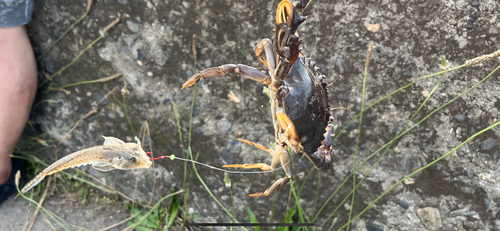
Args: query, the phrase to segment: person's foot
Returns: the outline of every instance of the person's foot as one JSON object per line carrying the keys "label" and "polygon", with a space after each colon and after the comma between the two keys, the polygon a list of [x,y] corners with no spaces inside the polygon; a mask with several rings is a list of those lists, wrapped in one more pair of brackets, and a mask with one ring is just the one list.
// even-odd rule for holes
{"label": "person's foot", "polygon": [[20,136],[26,124],[36,92],[37,84],[37,70],[33,50],[24,25],[10,28],[0,28],[0,121],[0,185],[10,180],[13,167],[11,163],[11,155]]}
{"label": "person's foot", "polygon": [[22,162],[22,160],[16,158],[12,158],[12,171],[7,180],[4,184],[0,184],[0,205],[4,201],[10,196],[16,192],[17,192],[17,189],[15,185],[15,175],[17,171],[21,171],[21,177],[20,182],[22,182],[26,174],[25,168]]}

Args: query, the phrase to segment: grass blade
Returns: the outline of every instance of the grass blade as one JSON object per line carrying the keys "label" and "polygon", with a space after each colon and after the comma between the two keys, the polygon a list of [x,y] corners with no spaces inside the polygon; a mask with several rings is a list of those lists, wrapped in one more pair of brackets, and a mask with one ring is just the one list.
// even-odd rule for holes
{"label": "grass blade", "polygon": [[[248,214],[249,222],[252,223],[259,223],[256,218],[254,214],[246,204],[245,207]],[[261,231],[260,227],[258,226],[251,226],[257,231]]]}

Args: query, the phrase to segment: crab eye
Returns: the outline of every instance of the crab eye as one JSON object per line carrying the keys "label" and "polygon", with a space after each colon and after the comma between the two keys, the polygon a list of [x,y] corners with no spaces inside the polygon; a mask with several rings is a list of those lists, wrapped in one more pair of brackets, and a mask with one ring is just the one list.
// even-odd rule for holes
{"label": "crab eye", "polygon": [[137,158],[136,157],[132,157],[128,160],[133,163],[137,162]]}

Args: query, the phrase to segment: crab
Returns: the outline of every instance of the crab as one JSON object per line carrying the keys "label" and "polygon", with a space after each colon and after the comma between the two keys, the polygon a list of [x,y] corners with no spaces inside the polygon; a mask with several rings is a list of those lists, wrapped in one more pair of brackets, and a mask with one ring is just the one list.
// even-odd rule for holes
{"label": "crab", "polygon": [[[298,0],[292,4],[289,0],[282,0],[278,6],[276,18],[277,25],[274,50],[271,40],[266,38],[260,41],[255,48],[255,53],[268,69],[267,73],[257,68],[241,64],[227,64],[203,70],[189,78],[183,85],[183,89],[196,83],[202,79],[207,79],[222,76],[231,72],[235,72],[245,77],[267,85],[270,91],[271,111],[275,134],[276,146],[271,149],[250,141],[239,139],[241,141],[271,153],[272,159],[271,166],[263,163],[247,164],[235,164],[222,166],[250,169],[257,168],[265,171],[274,170],[282,166],[286,175],[274,182],[268,189],[263,192],[248,195],[254,197],[267,196],[277,188],[287,184],[292,176],[292,171],[288,146],[297,154],[306,156],[318,170],[327,170],[331,164],[332,154],[333,130],[332,120],[328,103],[327,86],[324,75],[318,72],[319,68],[315,66],[315,63],[301,54],[299,47],[301,41],[297,32],[297,27],[308,18],[301,16],[302,12],[307,6],[310,0]],[[265,58],[261,57],[265,51]]]}

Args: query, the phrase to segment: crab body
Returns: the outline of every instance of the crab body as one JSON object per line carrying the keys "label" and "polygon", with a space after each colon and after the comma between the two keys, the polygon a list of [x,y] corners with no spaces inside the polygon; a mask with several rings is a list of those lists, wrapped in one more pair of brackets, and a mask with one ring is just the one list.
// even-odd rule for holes
{"label": "crab body", "polygon": [[[225,75],[230,72],[235,72],[255,81],[268,85],[270,91],[271,111],[274,127],[276,144],[273,150],[250,141],[239,139],[241,141],[266,151],[272,156],[272,164],[268,165],[263,163],[227,165],[223,167],[254,168],[259,168],[263,170],[270,170],[277,169],[281,164],[285,172],[285,177],[277,180],[268,189],[261,193],[250,194],[251,197],[267,196],[277,187],[287,184],[292,175],[290,158],[287,147],[291,148],[297,154],[304,155],[319,169],[325,170],[329,168],[331,160],[333,128],[331,124],[332,120],[329,111],[328,98],[325,80],[325,76],[319,73],[317,68],[311,60],[301,55],[299,47],[300,43],[297,27],[307,19],[301,16],[301,11],[306,7],[310,0],[298,0],[293,4],[287,0],[283,0],[278,6],[276,21],[276,37],[273,48],[271,40],[265,39],[258,43],[255,49],[255,54],[269,68],[267,73],[256,68],[240,64],[228,64],[204,70],[193,76],[184,83],[183,88],[190,86],[202,79],[212,78]],[[265,52],[265,59],[261,56]]]}
{"label": "crab body", "polygon": [[[325,138],[324,134],[329,122],[330,117],[327,91],[324,76],[314,70],[314,63],[308,58],[300,57],[292,66],[289,73],[285,78],[281,86],[282,94],[280,101],[284,111],[294,125],[297,133],[300,138],[302,149],[295,152],[298,154],[306,153],[307,156],[312,156],[322,144],[322,142]],[[312,157],[312,161],[317,168],[327,169],[329,166],[329,159],[323,156]]]}

